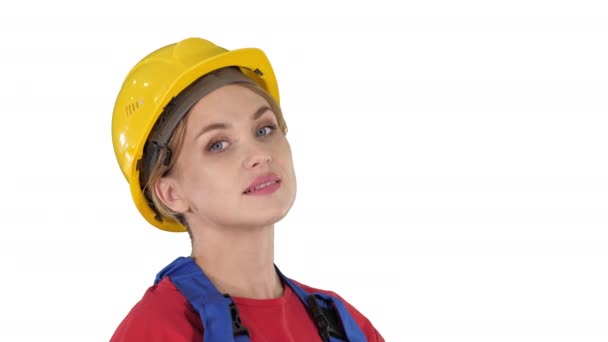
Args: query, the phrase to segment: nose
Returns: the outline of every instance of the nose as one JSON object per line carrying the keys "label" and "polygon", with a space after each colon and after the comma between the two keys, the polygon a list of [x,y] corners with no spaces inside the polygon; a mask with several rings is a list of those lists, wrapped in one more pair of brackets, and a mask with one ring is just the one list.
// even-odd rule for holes
{"label": "nose", "polygon": [[269,163],[272,159],[269,153],[263,149],[258,147],[258,148],[251,151],[249,155],[245,158],[244,163],[244,168],[252,168],[260,166],[260,165]]}

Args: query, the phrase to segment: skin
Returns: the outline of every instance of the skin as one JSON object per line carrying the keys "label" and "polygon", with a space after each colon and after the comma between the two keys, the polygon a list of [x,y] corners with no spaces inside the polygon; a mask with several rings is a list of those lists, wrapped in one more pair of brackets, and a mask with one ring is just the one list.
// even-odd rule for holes
{"label": "skin", "polygon": [[[295,201],[296,181],[290,145],[279,127],[274,113],[270,109],[259,111],[264,107],[270,107],[265,99],[249,89],[234,84],[224,86],[203,97],[192,109],[186,120],[186,132],[182,149],[171,172],[155,184],[155,190],[163,202],[174,211],[184,214],[192,232],[192,257],[219,290],[232,296],[261,299],[276,298],[282,295],[283,287],[274,267],[274,224],[284,218]],[[243,193],[256,178],[269,172],[275,173],[281,180],[279,189],[270,195],[251,196]],[[224,123],[227,127],[214,129],[201,134],[202,129],[214,123]],[[252,118],[255,112],[262,113],[256,120]]]}

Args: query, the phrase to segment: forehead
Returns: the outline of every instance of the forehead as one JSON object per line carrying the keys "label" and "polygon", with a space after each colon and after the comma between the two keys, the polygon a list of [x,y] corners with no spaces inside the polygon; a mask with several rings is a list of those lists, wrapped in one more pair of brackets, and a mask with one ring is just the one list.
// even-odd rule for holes
{"label": "forehead", "polygon": [[191,110],[189,117],[189,121],[206,123],[212,121],[225,121],[245,119],[249,120],[251,116],[256,110],[262,106],[270,106],[266,99],[252,90],[237,84],[231,84],[219,88],[210,93],[198,101]]}

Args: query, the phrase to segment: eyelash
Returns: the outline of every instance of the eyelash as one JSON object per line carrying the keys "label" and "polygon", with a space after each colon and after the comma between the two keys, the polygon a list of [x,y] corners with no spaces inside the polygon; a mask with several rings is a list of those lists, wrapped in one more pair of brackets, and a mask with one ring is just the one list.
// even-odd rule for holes
{"label": "eyelash", "polygon": [[[220,143],[227,140],[227,138],[225,137],[221,137],[211,141],[207,146],[207,151],[214,153],[222,152],[224,150],[214,151],[211,149],[215,144]],[[271,124],[266,124],[261,127],[262,128],[267,128],[267,127],[271,128],[271,132],[261,137],[266,137],[272,135],[274,132],[278,127],[276,124],[270,123]],[[257,132],[260,128],[259,128],[255,131]]]}

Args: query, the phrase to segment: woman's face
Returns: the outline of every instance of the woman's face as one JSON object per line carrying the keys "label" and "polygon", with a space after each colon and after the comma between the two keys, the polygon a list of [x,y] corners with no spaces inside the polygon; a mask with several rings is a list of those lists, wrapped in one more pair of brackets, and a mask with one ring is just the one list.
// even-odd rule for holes
{"label": "woman's face", "polygon": [[[290,145],[279,127],[278,122],[268,103],[263,97],[244,87],[235,84],[222,87],[203,97],[192,109],[186,121],[186,130],[182,147],[172,173],[163,179],[163,197],[172,209],[186,214],[186,218],[192,228],[198,225],[217,227],[257,227],[273,224],[285,216],[295,201],[296,181]],[[246,191],[257,177],[273,175],[279,178],[278,188],[274,192],[268,191]]]}

